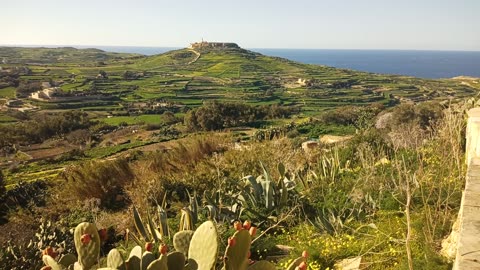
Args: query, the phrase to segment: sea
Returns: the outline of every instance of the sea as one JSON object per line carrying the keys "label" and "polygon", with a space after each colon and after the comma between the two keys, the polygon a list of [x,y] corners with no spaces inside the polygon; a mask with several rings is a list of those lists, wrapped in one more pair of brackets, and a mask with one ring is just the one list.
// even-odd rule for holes
{"label": "sea", "polygon": [[[480,51],[438,51],[416,50],[348,50],[326,49],[281,49],[259,48],[248,49],[266,55],[280,57],[303,63],[322,65],[375,73],[401,75],[435,79],[442,78],[450,78],[458,76],[465,76],[480,77]],[[146,55],[151,55],[163,53],[171,50],[180,49],[173,47],[144,47],[122,46],[72,46],[79,48],[96,48],[111,52],[136,53]]]}

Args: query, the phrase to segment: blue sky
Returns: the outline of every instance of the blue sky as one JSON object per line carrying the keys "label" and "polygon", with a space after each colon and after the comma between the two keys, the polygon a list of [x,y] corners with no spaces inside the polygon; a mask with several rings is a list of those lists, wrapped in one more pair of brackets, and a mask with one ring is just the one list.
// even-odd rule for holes
{"label": "blue sky", "polygon": [[61,0],[16,0],[0,2],[0,44],[73,45],[161,46],[185,47],[191,42],[203,39],[210,41],[233,41],[246,48],[308,48],[331,49],[408,49],[431,50],[480,50],[480,0],[298,0],[294,1],[280,0],[206,0],[202,1],[178,0],[81,0],[77,1]]}

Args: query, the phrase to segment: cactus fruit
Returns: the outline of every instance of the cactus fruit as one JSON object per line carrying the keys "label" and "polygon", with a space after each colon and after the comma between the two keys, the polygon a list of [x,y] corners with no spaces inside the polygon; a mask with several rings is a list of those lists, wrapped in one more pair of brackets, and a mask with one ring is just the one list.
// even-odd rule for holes
{"label": "cactus fruit", "polygon": [[261,261],[256,262],[248,267],[247,270],[274,270],[276,269],[275,265],[268,261],[263,260]]}
{"label": "cactus fruit", "polygon": [[236,220],[233,225],[234,229],[237,231],[239,231],[243,229],[242,223],[240,221]]}
{"label": "cactus fruit", "polygon": [[120,253],[117,249],[113,248],[115,249],[110,250],[110,251],[107,256],[107,267],[116,269],[120,270],[124,270],[126,269],[124,260]]}
{"label": "cactus fruit", "polygon": [[190,230],[185,230],[183,231],[177,232],[173,237],[173,245],[176,251],[182,252],[186,257],[188,255],[188,251],[190,244],[190,242],[194,233],[194,231]]}
{"label": "cactus fruit", "polygon": [[159,253],[163,255],[166,255],[168,251],[168,246],[165,244],[161,244],[159,248]]}
{"label": "cactus fruit", "polygon": [[145,251],[142,256],[141,259],[141,270],[146,270],[149,265],[154,261],[156,260],[155,256],[150,252],[149,251]]}
{"label": "cactus fruit", "polygon": [[307,259],[309,254],[308,253],[305,249],[302,253],[302,257],[306,259]]}
{"label": "cactus fruit", "polygon": [[151,242],[146,242],[145,245],[145,250],[151,252],[153,248],[153,243]]}
{"label": "cactus fruit", "polygon": [[100,240],[97,229],[95,225],[87,222],[83,222],[78,225],[75,229],[74,236],[74,240],[78,256],[78,261],[81,267],[85,270],[87,270],[97,263],[99,257],[100,249]]}
{"label": "cactus fruit", "polygon": [[251,237],[254,237],[256,234],[257,228],[255,227],[251,227],[249,230],[249,235],[250,233]]}
{"label": "cactus fruit", "polygon": [[212,269],[215,264],[217,256],[218,248],[218,235],[215,223],[211,221],[206,221],[199,226],[193,235],[190,243],[189,252],[188,250],[189,258],[189,264],[195,265],[199,266],[195,269],[202,270],[207,270]]}
{"label": "cactus fruit", "polygon": [[49,246],[42,251],[42,255],[47,255],[51,256],[54,260],[58,254],[58,252],[54,252],[56,251],[50,246]]}
{"label": "cactus fruit", "polygon": [[244,229],[249,230],[250,230],[251,226],[251,222],[247,220],[245,222],[244,220],[243,227]]}
{"label": "cactus fruit", "polygon": [[91,235],[89,234],[86,234],[82,235],[80,239],[81,239],[82,244],[87,245],[90,243],[91,239]]}
{"label": "cactus fruit", "polygon": [[98,230],[98,233],[101,241],[104,242],[106,241],[108,237],[107,230],[105,228],[101,228],[103,229]]}
{"label": "cactus fruit", "polygon": [[185,266],[185,263],[186,259],[184,254],[180,252],[172,252],[167,255],[167,260],[168,270],[184,270]]}
{"label": "cactus fruit", "polygon": [[250,251],[251,237],[248,231],[242,228],[241,230],[235,232],[233,236],[235,240],[236,244],[233,246],[227,246],[224,258],[224,268],[222,269],[229,270],[243,270],[247,269],[248,263],[248,255]]}
{"label": "cactus fruit", "polygon": [[305,262],[301,262],[300,265],[295,268],[297,270],[306,270],[307,268],[307,264]]}
{"label": "cactus fruit", "polygon": [[234,237],[229,237],[228,240],[228,246],[234,246],[236,242]]}

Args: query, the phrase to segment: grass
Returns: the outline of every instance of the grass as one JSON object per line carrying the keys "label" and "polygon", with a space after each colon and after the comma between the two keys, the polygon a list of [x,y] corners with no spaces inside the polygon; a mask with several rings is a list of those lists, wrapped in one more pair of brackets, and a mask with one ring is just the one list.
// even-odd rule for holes
{"label": "grass", "polygon": [[15,94],[16,92],[14,87],[8,87],[0,89],[0,98],[15,98]]}
{"label": "grass", "polygon": [[86,157],[91,158],[104,158],[121,152],[130,149],[149,144],[153,142],[135,141],[133,142],[128,143],[112,146],[102,147],[98,147],[90,149],[86,151],[85,152]]}
{"label": "grass", "polygon": [[147,114],[149,115],[129,116],[114,116],[109,118],[105,118],[97,119],[108,124],[113,125],[117,125],[117,126],[123,123],[125,123],[129,125],[148,124],[159,124],[163,123],[163,116],[158,114]]}
{"label": "grass", "polygon": [[0,113],[0,124],[3,123],[10,123],[18,121],[17,119],[7,115]]}

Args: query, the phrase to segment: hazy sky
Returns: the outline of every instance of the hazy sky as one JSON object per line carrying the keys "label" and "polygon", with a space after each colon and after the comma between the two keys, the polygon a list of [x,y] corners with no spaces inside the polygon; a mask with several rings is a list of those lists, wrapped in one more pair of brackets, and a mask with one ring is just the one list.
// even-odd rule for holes
{"label": "hazy sky", "polygon": [[163,46],[186,47],[191,42],[203,39],[210,41],[233,41],[246,48],[313,48],[336,49],[410,49],[433,50],[480,50],[480,0],[291,0],[206,0],[202,1],[178,0],[41,0],[0,0],[0,44],[73,45]]}

